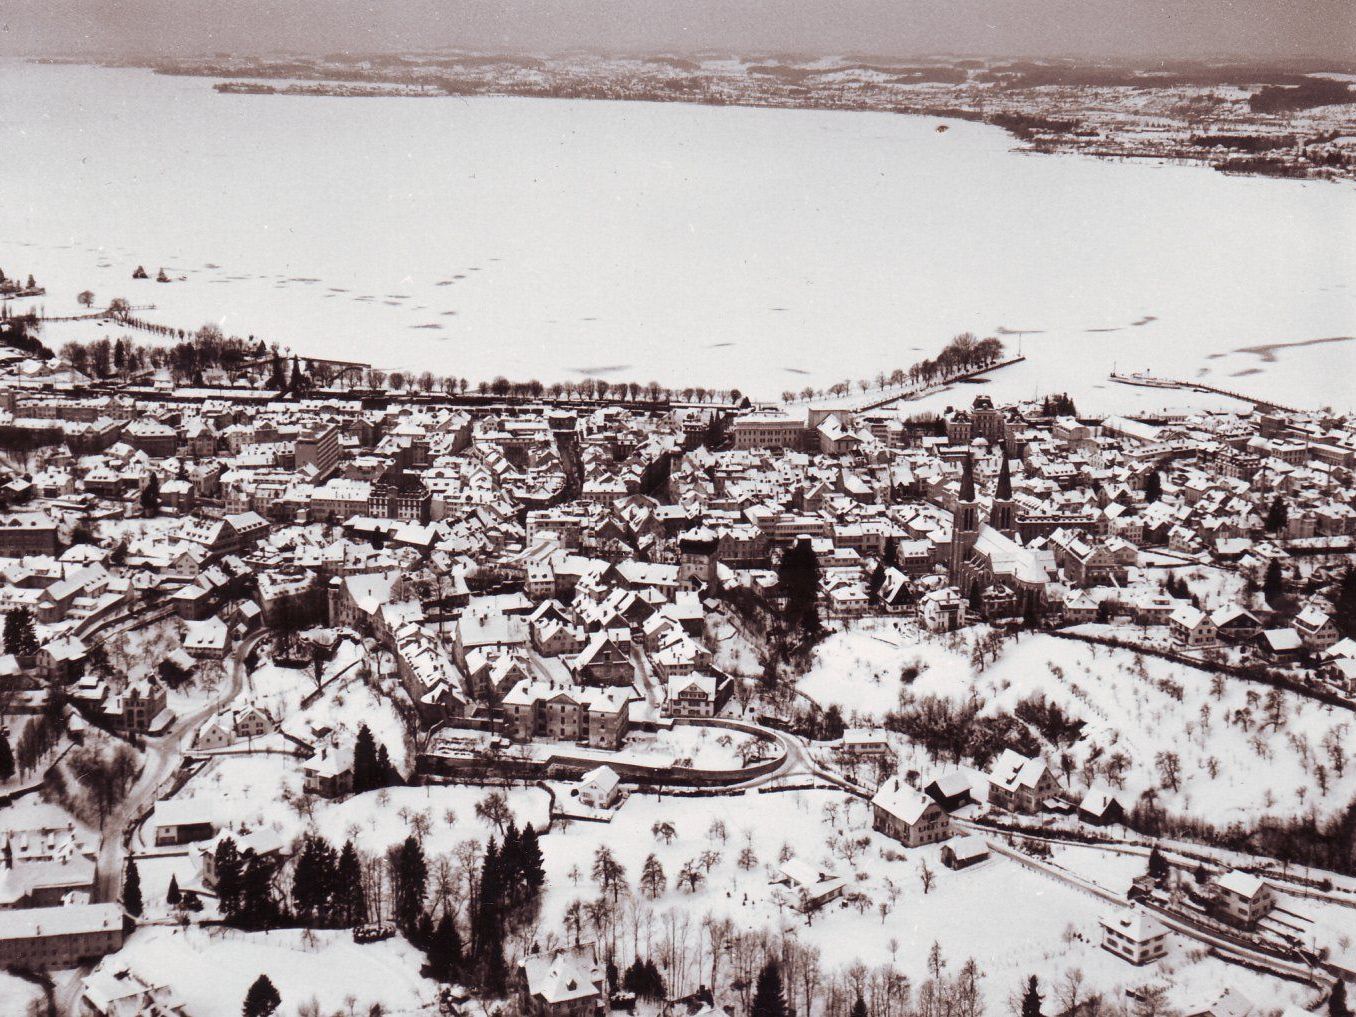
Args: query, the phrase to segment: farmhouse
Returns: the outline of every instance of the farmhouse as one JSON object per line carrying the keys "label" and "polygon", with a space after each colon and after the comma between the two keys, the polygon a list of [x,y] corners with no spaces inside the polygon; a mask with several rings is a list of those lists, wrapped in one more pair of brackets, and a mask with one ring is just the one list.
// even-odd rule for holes
{"label": "farmhouse", "polygon": [[1007,748],[991,766],[988,801],[992,805],[1014,812],[1033,814],[1059,804],[1063,789],[1048,766],[1041,759],[1029,759]]}
{"label": "farmhouse", "polygon": [[938,802],[904,783],[896,776],[883,784],[872,799],[873,828],[909,847],[938,842],[951,836],[950,820]]}
{"label": "farmhouse", "polygon": [[923,787],[924,793],[938,803],[946,812],[950,813],[974,801],[970,779],[962,772],[956,771],[935,778]]}

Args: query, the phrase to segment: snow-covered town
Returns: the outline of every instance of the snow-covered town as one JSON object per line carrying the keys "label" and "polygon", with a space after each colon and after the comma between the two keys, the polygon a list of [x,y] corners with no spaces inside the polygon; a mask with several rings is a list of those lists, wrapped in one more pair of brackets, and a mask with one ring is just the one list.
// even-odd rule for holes
{"label": "snow-covered town", "polygon": [[[561,1017],[765,1014],[773,994],[801,1016],[1252,1017],[1346,1014],[1346,982],[1356,979],[1356,418],[1223,398],[1218,408],[1107,416],[1082,392],[998,405],[977,384],[951,383],[936,414],[883,394],[757,405],[735,392],[659,392],[657,386],[401,385],[366,368],[277,355],[186,363],[221,338],[202,334],[155,358],[136,336],[41,357],[17,346],[0,382],[0,728],[0,1007],[4,1012],[211,1017],[248,1013]],[[1002,366],[1004,344],[962,335],[947,348],[966,373]]]}

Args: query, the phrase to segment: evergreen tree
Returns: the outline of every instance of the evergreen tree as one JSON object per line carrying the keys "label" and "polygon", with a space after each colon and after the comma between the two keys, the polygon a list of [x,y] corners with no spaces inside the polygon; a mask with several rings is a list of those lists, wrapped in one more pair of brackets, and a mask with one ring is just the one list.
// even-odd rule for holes
{"label": "evergreen tree", "polygon": [[775,959],[767,962],[759,974],[750,1011],[750,1017],[786,1017],[787,1012],[779,963]]}
{"label": "evergreen tree", "polygon": [[422,847],[413,836],[408,836],[397,851],[393,892],[396,924],[408,934],[415,929],[419,916],[422,911],[427,889],[427,867]]}
{"label": "evergreen tree", "polygon": [[20,657],[29,657],[37,654],[39,647],[34,626],[34,620],[30,609],[24,605],[6,614],[3,632],[3,637],[5,652]]}
{"label": "evergreen tree", "polygon": [[148,477],[147,481],[140,494],[140,502],[144,515],[148,517],[155,517],[159,515],[161,505],[160,496],[160,486],[158,474],[151,472]]}
{"label": "evergreen tree", "polygon": [[504,994],[507,984],[507,969],[504,957],[502,937],[494,937],[487,945],[481,959],[481,987],[488,994],[498,996]]}
{"label": "evergreen tree", "polygon": [[1288,522],[1288,511],[1286,503],[1280,495],[1276,495],[1270,504],[1265,522],[1265,528],[1268,533],[1276,533],[1284,529]]}
{"label": "evergreen tree", "polygon": [[666,997],[666,987],[662,976],[653,960],[647,958],[644,965],[645,980],[649,997],[653,999],[662,999]]}
{"label": "evergreen tree", "polygon": [[362,880],[361,864],[352,841],[347,841],[340,854],[336,869],[337,911],[337,919],[343,926],[353,926],[366,922],[366,903]]}
{"label": "evergreen tree", "polygon": [[1263,595],[1269,602],[1283,592],[1284,584],[1282,569],[1279,561],[1274,559],[1268,563],[1264,576],[1262,587]]}
{"label": "evergreen tree", "polygon": [[122,900],[124,908],[128,913],[134,916],[141,916],[143,909],[143,904],[139,874],[134,858],[128,857],[123,884]]}
{"label": "evergreen tree", "polygon": [[242,864],[234,838],[226,837],[219,842],[214,855],[215,877],[220,912],[227,922],[233,921],[240,912],[242,893]]}
{"label": "evergreen tree", "polygon": [[1345,981],[1339,977],[1334,984],[1328,1003],[1328,1017],[1351,1017],[1351,1011],[1347,1002],[1346,985]]}
{"label": "evergreen tree", "polygon": [[778,589],[786,599],[786,631],[789,636],[813,640],[820,632],[818,609],[819,567],[811,542],[807,539],[800,539],[784,553],[778,567]]}
{"label": "evergreen tree", "polygon": [[[1350,637],[1356,636],[1356,566],[1348,566],[1342,578],[1334,604],[1334,622],[1343,635]],[[8,637],[6,643],[8,649]]]}
{"label": "evergreen tree", "polygon": [[273,898],[272,877],[273,873],[271,863],[259,856],[250,848],[241,855],[242,866],[240,919],[247,928],[266,928],[271,925],[276,913],[276,905]]}
{"label": "evergreen tree", "polygon": [[484,855],[478,896],[473,917],[472,936],[473,948],[478,959],[482,956],[489,942],[500,937],[500,916],[499,907],[502,890],[500,879],[500,867],[497,841],[492,836]]}
{"label": "evergreen tree", "polygon": [[243,1003],[242,1013],[243,1017],[267,1017],[277,1011],[281,1004],[281,998],[276,988],[266,975],[261,974],[248,990]]}
{"label": "evergreen tree", "polygon": [[526,896],[521,869],[521,850],[520,835],[514,820],[510,819],[505,835],[500,855],[500,865],[504,899],[508,909],[517,906]]}
{"label": "evergreen tree", "polygon": [[462,942],[453,917],[445,910],[430,938],[427,951],[430,967],[435,978],[445,981],[452,981],[457,978],[462,964]]}
{"label": "evergreen tree", "polygon": [[415,931],[409,936],[413,945],[427,952],[431,945],[435,934],[435,930],[431,912],[425,910],[420,913],[415,923]]}
{"label": "evergreen tree", "polygon": [[865,1002],[861,995],[858,995],[850,1011],[850,1017],[867,1017],[867,1010]]}
{"label": "evergreen tree", "polygon": [[533,826],[530,822],[523,831],[520,847],[520,865],[523,881],[531,897],[535,898],[544,886],[546,879],[544,868],[544,860],[539,843],[539,838]]}
{"label": "evergreen tree", "polygon": [[182,895],[177,882],[177,876],[172,874],[166,897],[166,903],[172,907],[178,907],[182,900]]}
{"label": "evergreen tree", "polygon": [[355,793],[361,793],[375,789],[381,786],[378,779],[378,762],[375,741],[369,728],[365,723],[360,726],[355,742],[353,760],[353,784]]}
{"label": "evergreen tree", "polygon": [[820,734],[824,740],[836,740],[842,737],[846,727],[840,708],[836,703],[830,705],[824,714]]}
{"label": "evergreen tree", "polygon": [[1163,494],[1161,473],[1155,468],[1149,475],[1146,480],[1145,489],[1145,501],[1151,503],[1156,502],[1160,500]]}
{"label": "evergreen tree", "polygon": [[7,731],[0,730],[0,783],[7,782],[13,777],[15,770],[15,761],[8,737]]}
{"label": "evergreen tree", "polygon": [[378,787],[385,787],[402,782],[402,779],[391,762],[385,744],[378,745],[376,769]]}
{"label": "evergreen tree", "polygon": [[878,595],[884,583],[886,576],[886,566],[883,560],[877,562],[868,583],[868,591],[873,597]]}
{"label": "evergreen tree", "polygon": [[1170,871],[1170,866],[1155,844],[1151,849],[1148,859],[1147,872],[1154,880],[1160,882],[1168,878]]}
{"label": "evergreen tree", "polygon": [[1041,1006],[1043,998],[1038,989],[1038,979],[1036,975],[1031,975],[1021,1001],[1021,1017],[1042,1017]]}
{"label": "evergreen tree", "polygon": [[304,924],[326,925],[332,921],[334,908],[333,904],[337,884],[336,873],[337,863],[333,849],[324,839],[308,835],[304,840],[294,871],[292,893],[294,911]]}

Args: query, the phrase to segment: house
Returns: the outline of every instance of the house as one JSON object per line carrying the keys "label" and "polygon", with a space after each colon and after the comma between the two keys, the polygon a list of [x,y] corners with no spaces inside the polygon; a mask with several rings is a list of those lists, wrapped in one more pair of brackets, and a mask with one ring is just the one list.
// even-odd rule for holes
{"label": "house", "polygon": [[266,860],[276,869],[283,859],[285,847],[281,835],[266,825],[250,829],[239,827],[223,827],[212,840],[199,843],[196,849],[199,873],[202,885],[209,889],[215,889],[217,883],[216,854],[222,842],[229,839],[234,842],[238,853],[243,854],[247,851],[252,851],[256,857]]}
{"label": "house", "polygon": [[1211,617],[1190,604],[1183,604],[1175,609],[1168,619],[1169,628],[1174,641],[1181,645],[1194,648],[1214,645],[1217,641],[1217,631]]}
{"label": "house", "polygon": [[673,717],[710,717],[715,715],[723,705],[718,679],[713,674],[693,673],[670,678],[668,682],[667,712]]}
{"label": "house", "polygon": [[1304,645],[1300,634],[1292,628],[1263,630],[1257,638],[1257,647],[1265,657],[1278,661],[1290,661],[1298,659],[1304,651]]}
{"label": "house", "polygon": [[219,617],[214,617],[201,621],[190,623],[183,640],[183,647],[190,655],[197,659],[221,660],[225,658],[230,644],[228,625]]}
{"label": "house", "polygon": [[1100,826],[1122,823],[1125,821],[1125,811],[1123,803],[1116,797],[1114,793],[1103,788],[1095,787],[1089,789],[1078,808],[1078,817],[1085,822]]}
{"label": "house", "polygon": [[924,793],[936,801],[948,814],[974,801],[969,777],[958,771],[932,779],[924,788]]}
{"label": "house", "polygon": [[931,591],[922,598],[919,610],[920,619],[927,630],[935,633],[955,630],[965,623],[965,603],[958,590],[952,587]]}
{"label": "house", "polygon": [[887,757],[892,754],[887,734],[881,729],[852,728],[845,731],[840,741],[839,750],[843,754],[856,757]]}
{"label": "house", "polygon": [[945,840],[952,835],[949,817],[938,802],[906,784],[898,777],[894,777],[882,784],[871,800],[873,829],[889,836],[906,846],[913,847]]}
{"label": "house", "polygon": [[1293,619],[1293,627],[1298,633],[1306,649],[1312,652],[1320,652],[1326,650],[1341,638],[1335,624],[1329,615],[1311,605],[1302,611]]}
{"label": "house", "polygon": [[592,943],[528,955],[521,963],[518,974],[519,1006],[525,1017],[589,1017],[603,1010],[605,972],[599,964]]}
{"label": "house", "polygon": [[6,910],[0,912],[0,968],[48,969],[73,967],[89,959],[98,958],[121,949],[124,938],[124,914],[120,904],[100,903]]}
{"label": "house", "polygon": [[1253,875],[1235,869],[1214,879],[1212,886],[1216,892],[1217,911],[1221,917],[1241,926],[1250,927],[1268,914],[1276,903],[1274,892],[1265,881]]}
{"label": "house", "polygon": [[1032,814],[1060,805],[1063,788],[1047,765],[1040,759],[1029,759],[1007,748],[993,764],[989,773],[989,804],[1014,812]]}
{"label": "house", "polygon": [[797,907],[804,912],[810,912],[841,896],[846,886],[846,880],[829,871],[818,868],[798,859],[792,858],[781,865],[781,881],[797,894]]}
{"label": "house", "polygon": [[160,682],[152,677],[129,684],[117,701],[110,705],[109,711],[116,719],[120,728],[129,733],[144,733],[158,731],[168,723],[171,715],[166,710],[167,694]]}
{"label": "house", "polygon": [[169,987],[148,981],[130,970],[126,965],[119,964],[109,968],[98,966],[81,981],[80,1010],[81,1017],[184,1017],[184,1005]]}
{"label": "house", "polygon": [[587,647],[569,664],[580,684],[630,686],[635,678],[635,666],[631,658],[629,634],[622,629],[594,633]]}
{"label": "house", "polygon": [[1256,1005],[1236,988],[1228,987],[1221,991],[1210,995],[1201,1001],[1184,1006],[1181,1011],[1184,1017],[1249,1017],[1258,1012]]}
{"label": "house", "polygon": [[620,778],[612,768],[602,765],[584,774],[580,779],[577,791],[580,802],[592,809],[610,809],[619,795]]}
{"label": "house", "polygon": [[989,847],[981,836],[970,835],[949,841],[940,849],[940,857],[943,864],[953,870],[965,869],[989,858]]}
{"label": "house", "polygon": [[199,729],[194,740],[194,748],[204,751],[210,751],[227,747],[234,742],[234,729],[231,719],[228,714],[218,713],[208,718]]}
{"label": "house", "polygon": [[353,787],[353,751],[322,744],[317,753],[303,763],[303,787],[306,792],[328,798],[336,798],[351,792]]}
{"label": "house", "polygon": [[1168,929],[1153,916],[1138,910],[1126,912],[1119,912],[1100,918],[1103,935],[1101,947],[1136,966],[1150,963],[1166,955]]}
{"label": "house", "polygon": [[274,722],[267,710],[251,702],[249,702],[235,711],[233,719],[233,727],[237,737],[248,739],[265,736],[273,731],[275,727]]}
{"label": "house", "polygon": [[[62,838],[64,844],[53,857],[28,859],[17,864],[12,862],[0,870],[0,909],[58,906],[68,902],[89,902],[95,886],[95,861],[80,851],[72,841]],[[17,839],[6,836],[4,848],[9,858],[13,859],[17,850],[22,852],[27,838],[42,831],[22,831]]]}
{"label": "house", "polygon": [[1251,644],[1262,630],[1261,623],[1252,613],[1241,607],[1220,607],[1210,615],[1211,622],[1215,625],[1218,637],[1221,641],[1231,644]]}
{"label": "house", "polygon": [[156,802],[151,823],[153,831],[155,846],[180,845],[213,837],[217,830],[216,808],[204,798],[171,798]]}

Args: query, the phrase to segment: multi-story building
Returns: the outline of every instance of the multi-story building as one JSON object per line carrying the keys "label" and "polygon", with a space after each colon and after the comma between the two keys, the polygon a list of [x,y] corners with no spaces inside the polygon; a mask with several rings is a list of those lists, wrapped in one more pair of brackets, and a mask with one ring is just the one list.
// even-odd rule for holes
{"label": "multi-story building", "polygon": [[1168,930],[1163,924],[1150,915],[1137,911],[1129,913],[1119,913],[1102,917],[1100,923],[1103,931],[1102,946],[1111,953],[1135,965],[1147,964],[1166,955]]}
{"label": "multi-story building", "polygon": [[102,903],[5,910],[0,911],[0,968],[23,968],[33,970],[74,967],[81,963],[120,950],[124,939],[124,915],[120,904]]}
{"label": "multi-story building", "polygon": [[314,428],[296,438],[294,445],[294,467],[299,470],[307,468],[314,470],[314,479],[321,480],[328,478],[338,463],[340,451],[339,428],[333,425]]}
{"label": "multi-story building", "polygon": [[780,415],[749,415],[738,418],[734,423],[732,429],[734,448],[741,449],[765,448],[770,449],[799,449],[804,445],[807,429],[806,420]]}
{"label": "multi-story building", "polygon": [[547,682],[522,680],[504,696],[501,706],[512,736],[523,741],[539,738],[575,742],[597,748],[619,749],[629,726],[629,704],[622,690],[563,686]]}
{"label": "multi-story building", "polygon": [[0,514],[0,557],[22,557],[30,555],[54,555],[60,546],[57,522],[43,512],[12,512]]}

